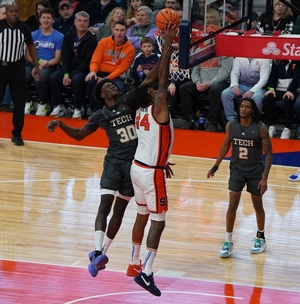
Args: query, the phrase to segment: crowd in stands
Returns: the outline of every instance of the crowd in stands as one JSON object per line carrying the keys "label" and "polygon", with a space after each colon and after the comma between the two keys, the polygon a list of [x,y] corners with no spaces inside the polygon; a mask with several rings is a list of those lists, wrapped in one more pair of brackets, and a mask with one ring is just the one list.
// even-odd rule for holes
{"label": "crowd in stands", "polygon": [[[62,0],[36,0],[34,13],[23,20],[29,26],[37,49],[41,74],[40,80],[36,82],[32,74],[33,64],[28,52],[26,52],[26,78],[31,88],[36,90],[37,100],[27,100],[24,114],[59,116],[68,113],[63,92],[67,89],[73,97],[72,117],[78,119],[84,118],[88,107],[91,114],[102,107],[93,99],[93,90],[98,80],[107,78],[113,81],[121,92],[125,94],[132,87],[140,84],[159,59],[161,46],[158,40],[158,29],[155,23],[156,14],[163,8],[173,8],[182,19],[182,0]],[[283,140],[290,138],[294,116],[300,121],[300,66],[297,62],[250,58],[214,57],[181,74],[185,77],[177,77],[178,70],[175,55],[171,57],[170,70],[170,84],[168,88],[168,104],[173,119],[180,118],[182,122],[180,127],[186,129],[196,129],[199,115],[203,110],[199,104],[200,99],[206,100],[206,131],[216,131],[224,129],[226,123],[235,117],[235,99],[239,97],[248,97],[254,99],[260,111],[264,112],[270,136],[276,136],[274,109],[275,101],[282,100],[282,108],[284,128],[280,136]],[[215,1],[205,6],[205,0],[194,0],[191,15],[192,24],[200,31],[204,31],[204,26],[214,31],[233,22],[239,18],[239,1],[228,1],[224,7],[222,1]],[[283,34],[300,34],[300,18],[287,6],[278,0],[274,0],[272,21],[267,24],[265,12],[260,16],[254,11],[252,15],[252,28],[261,33],[279,31]],[[8,85],[5,96],[1,104],[2,111],[9,111],[13,105]],[[0,6],[0,19],[5,18],[5,6]],[[174,52],[178,52],[174,41]]]}

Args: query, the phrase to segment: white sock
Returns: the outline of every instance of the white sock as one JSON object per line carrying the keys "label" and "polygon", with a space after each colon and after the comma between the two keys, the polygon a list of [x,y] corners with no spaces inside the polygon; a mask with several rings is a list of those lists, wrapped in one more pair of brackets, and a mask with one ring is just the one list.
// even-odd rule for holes
{"label": "white sock", "polygon": [[140,254],[141,244],[132,244],[132,245],[131,261],[130,262],[131,264],[140,265]]}
{"label": "white sock", "polygon": [[143,272],[146,273],[147,276],[151,275],[154,272],[152,271],[154,260],[156,255],[156,251],[154,251],[148,250],[148,252],[145,259],[143,266]]}
{"label": "white sock", "polygon": [[94,235],[95,239],[95,250],[101,251],[104,237],[104,232],[100,230],[96,230]]}
{"label": "white sock", "polygon": [[228,242],[232,242],[232,232],[226,232],[226,241]]}
{"label": "white sock", "polygon": [[103,244],[102,253],[102,254],[106,254],[107,251],[113,241],[113,239],[111,239],[106,236],[105,236]]}

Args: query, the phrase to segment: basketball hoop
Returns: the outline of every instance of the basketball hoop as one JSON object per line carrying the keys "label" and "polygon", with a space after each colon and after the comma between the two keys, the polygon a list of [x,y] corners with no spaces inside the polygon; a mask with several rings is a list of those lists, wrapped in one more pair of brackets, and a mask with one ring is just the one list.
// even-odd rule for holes
{"label": "basketball hoop", "polygon": [[[190,50],[190,54],[192,54],[198,50],[207,48],[213,44],[212,39],[202,42],[197,43],[197,41],[204,37],[208,34],[220,28],[216,26],[208,26],[205,30],[198,28],[192,28],[191,35],[190,39],[192,46]],[[183,80],[187,78],[190,79],[190,69],[185,69],[179,68],[179,50],[175,50],[171,55],[170,66],[170,72],[169,79],[177,80]],[[163,39],[161,35],[161,30],[157,29],[154,33],[156,38],[157,43],[160,51],[162,52]],[[179,29],[178,32],[174,39],[173,47],[179,47]]]}
{"label": "basketball hoop", "polygon": [[[169,76],[169,80],[171,80],[178,81],[178,80],[182,81],[187,78],[188,79],[190,79],[190,73],[189,69],[180,69],[178,65],[178,62],[179,50],[174,50],[171,55],[170,63]],[[159,48],[160,52],[162,52],[163,40],[161,36],[161,30],[157,29],[154,33],[156,38],[157,44]],[[174,39],[173,47],[177,46],[179,41],[179,37],[177,35]]]}

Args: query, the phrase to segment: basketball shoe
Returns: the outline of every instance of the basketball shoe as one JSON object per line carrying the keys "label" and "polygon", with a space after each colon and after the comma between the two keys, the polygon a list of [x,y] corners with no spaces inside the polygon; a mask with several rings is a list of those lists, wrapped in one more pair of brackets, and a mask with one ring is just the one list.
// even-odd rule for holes
{"label": "basketball shoe", "polygon": [[255,254],[257,253],[261,253],[265,251],[267,246],[266,244],[266,240],[261,238],[257,238],[257,237],[252,240],[253,242],[254,240],[254,244],[253,246],[250,250],[250,252]]}
{"label": "basketball shoe", "polygon": [[156,296],[161,296],[161,292],[160,291],[157,287],[154,282],[153,273],[151,275],[147,276],[145,273],[141,272],[134,278],[134,281],[143,288],[152,294]]}
{"label": "basketball shoe", "polygon": [[90,252],[89,255],[90,262],[88,266],[88,269],[90,273],[93,277],[96,277],[100,269],[101,270],[102,270],[106,268],[105,264],[107,264],[109,260],[107,256],[105,255],[100,251],[95,250]]}
{"label": "basketball shoe", "polygon": [[133,264],[129,264],[127,270],[126,274],[127,276],[136,277],[142,270],[142,265],[141,260],[139,265]]}
{"label": "basketball shoe", "polygon": [[293,174],[289,177],[289,181],[300,181],[300,170],[297,171],[297,172]]}
{"label": "basketball shoe", "polygon": [[233,242],[229,242],[225,241],[222,243],[222,247],[220,251],[219,252],[219,256],[223,258],[229,257],[231,255],[233,248]]}

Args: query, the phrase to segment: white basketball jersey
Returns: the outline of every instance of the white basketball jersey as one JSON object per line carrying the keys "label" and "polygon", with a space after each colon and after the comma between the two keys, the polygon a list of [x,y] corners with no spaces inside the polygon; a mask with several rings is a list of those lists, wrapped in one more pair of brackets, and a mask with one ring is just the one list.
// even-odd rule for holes
{"label": "white basketball jersey", "polygon": [[168,162],[169,157],[171,153],[174,139],[174,132],[173,123],[170,117],[169,123],[162,124],[157,122],[153,116],[152,112],[153,110],[153,105],[146,108],[138,108],[136,115],[136,130],[138,137],[138,146],[135,155],[135,159],[140,162],[146,165],[156,167],[164,167]]}

